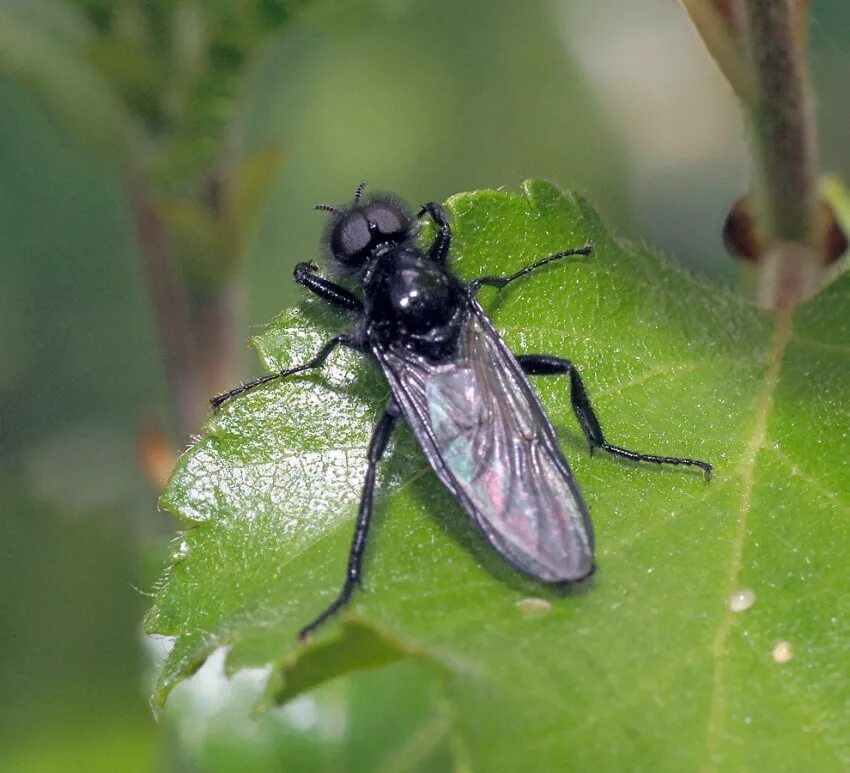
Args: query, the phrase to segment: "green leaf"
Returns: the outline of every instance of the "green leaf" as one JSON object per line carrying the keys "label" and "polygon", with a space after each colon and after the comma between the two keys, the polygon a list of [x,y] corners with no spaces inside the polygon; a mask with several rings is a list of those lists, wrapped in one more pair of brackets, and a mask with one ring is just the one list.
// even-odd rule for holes
{"label": "green leaf", "polygon": [[[216,647],[228,646],[228,669],[272,664],[271,694],[288,696],[340,671],[411,659],[432,664],[433,680],[442,680],[452,709],[456,765],[473,770],[635,769],[842,769],[850,765],[847,679],[850,483],[845,460],[850,428],[849,280],[844,276],[788,321],[764,317],[735,296],[607,233],[586,202],[532,181],[521,196],[491,191],[456,195],[447,203],[455,218],[454,268],[464,277],[509,272],[540,256],[593,239],[595,255],[543,269],[504,291],[483,290],[482,302],[513,351],[555,353],[578,362],[610,441],[640,450],[706,458],[716,465],[712,482],[686,470],[631,464],[599,454],[591,459],[570,408],[568,382],[556,377],[534,379],[594,515],[599,568],[592,580],[564,595],[520,576],[496,557],[427,467],[407,428],[397,432],[381,472],[363,593],[307,647],[295,643],[296,631],[329,603],[341,584],[365,465],[365,447],[388,388],[373,368],[351,353],[335,354],[322,372],[271,385],[231,402],[209,422],[205,436],[182,458],[161,501],[186,524],[148,620],[148,630],[178,637],[157,688],[158,703]],[[280,316],[255,343],[269,371],[304,361],[344,322],[309,300]],[[755,604],[733,613],[729,601],[742,588],[755,592]]]}

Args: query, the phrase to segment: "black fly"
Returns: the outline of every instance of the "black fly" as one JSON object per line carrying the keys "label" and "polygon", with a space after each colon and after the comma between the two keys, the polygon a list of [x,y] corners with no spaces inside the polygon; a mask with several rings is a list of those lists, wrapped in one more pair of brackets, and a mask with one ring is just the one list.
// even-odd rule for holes
{"label": "black fly", "polygon": [[[300,263],[294,271],[294,280],[357,321],[352,331],[332,337],[309,362],[244,384],[211,400],[214,410],[233,397],[270,381],[322,366],[335,347],[346,346],[376,359],[389,383],[392,394],[371,437],[365,481],[343,589],[331,605],[300,632],[303,638],[348,602],[359,580],[371,515],[376,471],[398,416],[407,419],[432,468],[491,544],[510,563],[532,577],[549,584],[581,581],[594,571],[594,541],[588,509],[556,439],[553,428],[526,376],[564,374],[570,378],[572,408],[591,447],[636,461],[700,467],[709,478],[712,465],[699,460],[643,454],[607,443],[576,367],[566,358],[536,354],[514,355],[504,343],[475,298],[483,285],[501,288],[543,266],[571,255],[589,255],[592,245],[553,254],[505,277],[484,276],[464,285],[446,266],[453,234],[443,208],[433,202],[424,205],[415,219],[405,205],[393,197],[364,197],[362,182],[349,208],[318,207],[333,216],[326,234],[327,251],[336,268],[361,278],[363,300],[345,288],[318,275],[312,263]],[[429,214],[437,227],[436,238],[425,252],[415,244],[419,220]]]}

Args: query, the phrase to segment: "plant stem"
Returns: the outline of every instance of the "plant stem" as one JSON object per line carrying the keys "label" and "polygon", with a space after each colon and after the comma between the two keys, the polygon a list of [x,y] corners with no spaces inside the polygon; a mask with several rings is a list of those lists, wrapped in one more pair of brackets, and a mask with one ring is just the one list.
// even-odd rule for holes
{"label": "plant stem", "polygon": [[240,336],[236,333],[245,329],[242,323],[242,290],[231,279],[195,295],[193,304],[196,350],[196,380],[202,393],[196,395],[196,416],[199,408],[202,412],[192,432],[197,432],[209,409],[209,399],[215,395],[230,389],[242,374],[238,372],[241,358]]}
{"label": "plant stem", "polygon": [[140,258],[149,288],[164,366],[180,437],[187,437],[198,427],[195,423],[197,387],[195,383],[195,350],[192,338],[191,314],[182,280],[177,271],[167,243],[164,224],[143,183],[137,180],[130,180],[126,187],[135,223]]}
{"label": "plant stem", "polygon": [[758,171],[755,188],[757,216],[767,242],[788,241],[814,245],[817,235],[817,150],[811,91],[802,59],[803,53],[795,37],[795,18],[791,0],[744,0],[747,37],[757,86],[752,106],[755,138],[754,149]]}
{"label": "plant stem", "polygon": [[140,256],[153,303],[155,319],[180,442],[198,432],[208,413],[210,397],[231,387],[237,378],[237,370],[240,359],[236,329],[243,329],[239,322],[241,304],[240,293],[233,280],[224,279],[213,285],[188,286],[186,277],[182,276],[168,244],[165,223],[143,184],[134,181],[128,184],[127,189],[135,221]]}

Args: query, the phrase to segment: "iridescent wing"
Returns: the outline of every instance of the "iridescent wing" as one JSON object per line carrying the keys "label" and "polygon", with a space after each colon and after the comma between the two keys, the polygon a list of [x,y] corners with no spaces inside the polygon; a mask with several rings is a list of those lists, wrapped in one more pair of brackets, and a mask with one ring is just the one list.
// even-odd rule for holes
{"label": "iridescent wing", "polygon": [[534,577],[547,582],[578,581],[593,571],[593,536],[588,510],[559,446],[552,427],[526,377],[476,301],[472,299],[454,358],[447,362],[432,363],[399,345],[374,350],[390,383],[394,397],[407,418],[433,469],[462,505],[496,550],[515,566]]}

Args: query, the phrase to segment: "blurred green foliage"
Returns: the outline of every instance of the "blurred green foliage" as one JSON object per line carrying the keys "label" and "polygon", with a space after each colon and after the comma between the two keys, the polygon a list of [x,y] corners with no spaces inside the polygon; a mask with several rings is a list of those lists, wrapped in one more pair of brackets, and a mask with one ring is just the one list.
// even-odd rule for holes
{"label": "blurred green foliage", "polygon": [[234,2],[195,2],[191,0],[119,0],[73,0],[91,24],[82,53],[98,73],[103,76],[146,141],[158,145],[154,178],[165,187],[183,184],[205,170],[217,158],[223,134],[230,129],[238,111],[238,99],[245,69],[269,34],[290,22],[307,0],[238,0]]}

